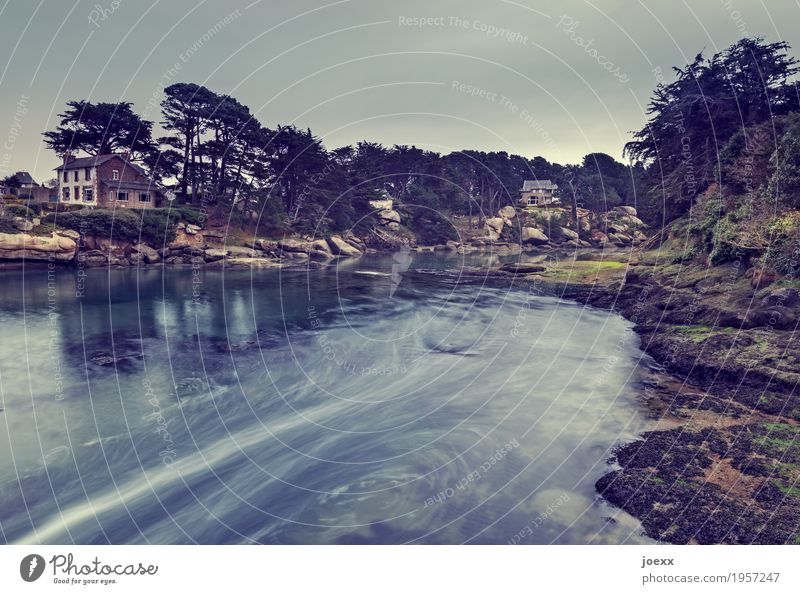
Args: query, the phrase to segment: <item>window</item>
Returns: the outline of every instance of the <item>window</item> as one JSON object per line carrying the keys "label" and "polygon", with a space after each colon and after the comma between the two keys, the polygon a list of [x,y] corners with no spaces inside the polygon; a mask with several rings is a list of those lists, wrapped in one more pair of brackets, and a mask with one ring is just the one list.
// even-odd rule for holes
{"label": "window", "polygon": [[74,199],[76,200],[80,200],[80,195],[81,195],[79,186],[75,186],[74,189]]}
{"label": "window", "polygon": [[77,168],[74,172],[73,179],[73,181],[78,181],[79,179],[79,174]]}
{"label": "window", "polygon": [[115,169],[113,170],[112,171],[112,180],[119,180],[119,170]]}
{"label": "window", "polygon": [[528,199],[527,204],[530,206],[534,206],[538,205],[538,197],[534,196],[529,196]]}
{"label": "window", "polygon": [[84,172],[84,178],[86,181],[90,181],[91,179],[91,169],[87,167]]}
{"label": "window", "polygon": [[150,197],[149,192],[140,192],[139,195],[139,202],[141,202],[145,203],[150,202]]}
{"label": "window", "polygon": [[89,202],[93,201],[93,189],[91,188],[86,188],[85,186],[83,197],[84,201]]}
{"label": "window", "polygon": [[65,186],[62,190],[62,197],[63,201],[69,201],[70,199],[70,188]]}
{"label": "window", "polygon": [[65,171],[63,171],[63,180],[64,182],[68,182],[68,173],[65,169]]}
{"label": "window", "polygon": [[128,201],[128,192],[126,191],[118,190],[117,193],[117,200],[120,201]]}

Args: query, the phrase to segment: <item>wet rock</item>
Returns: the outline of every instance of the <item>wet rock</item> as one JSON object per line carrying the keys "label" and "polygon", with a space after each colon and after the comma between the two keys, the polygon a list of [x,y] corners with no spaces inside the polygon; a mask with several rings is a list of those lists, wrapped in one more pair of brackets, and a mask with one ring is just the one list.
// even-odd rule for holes
{"label": "wet rock", "polygon": [[205,250],[204,254],[204,258],[206,262],[212,262],[220,260],[227,256],[227,251],[223,249],[210,248]]}
{"label": "wet rock", "polygon": [[352,257],[356,257],[361,255],[361,251],[348,243],[339,235],[333,235],[327,238],[327,242],[332,252],[337,255]]}
{"label": "wet rock", "polygon": [[260,257],[229,257],[224,259],[206,264],[209,269],[216,268],[277,268],[281,267],[280,262],[271,259]]}
{"label": "wet rock", "polygon": [[106,254],[99,250],[89,250],[89,251],[80,253],[77,258],[77,261],[82,265],[86,267],[93,267],[106,266],[108,263],[108,258]]}
{"label": "wet rock", "polygon": [[549,238],[540,229],[533,227],[523,227],[521,231],[521,240],[523,243],[538,244],[544,244],[549,242]]}
{"label": "wet rock", "polygon": [[246,257],[251,258],[256,257],[260,257],[261,255],[258,251],[248,247],[240,246],[226,246],[226,250],[230,256],[239,257]]}
{"label": "wet rock", "polygon": [[157,263],[161,261],[161,257],[157,250],[144,243],[138,243],[131,246],[131,252],[142,256],[145,262],[149,264]]}
{"label": "wet rock", "polygon": [[297,239],[291,238],[285,238],[277,242],[279,247],[282,251],[291,252],[308,252],[311,247],[309,243],[301,241]]}
{"label": "wet rock", "polygon": [[514,262],[503,264],[500,268],[500,270],[515,274],[526,274],[542,272],[546,270],[546,267],[540,264],[534,263]]}

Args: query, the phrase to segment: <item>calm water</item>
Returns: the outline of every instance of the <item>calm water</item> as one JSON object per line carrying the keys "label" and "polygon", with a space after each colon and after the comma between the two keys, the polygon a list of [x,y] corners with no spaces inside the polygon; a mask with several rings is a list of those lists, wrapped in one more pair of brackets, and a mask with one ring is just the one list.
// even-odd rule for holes
{"label": "calm water", "polygon": [[633,543],[646,541],[634,519],[598,500],[592,484],[605,472],[611,447],[633,437],[647,425],[633,395],[641,354],[628,323],[613,315],[518,289],[494,288],[480,282],[462,283],[428,273],[433,269],[459,266],[465,260],[425,254],[399,264],[390,257],[369,257],[320,271],[207,272],[175,269],[63,271],[49,279],[46,268],[0,272],[0,525],[0,541],[19,543],[508,543]]}

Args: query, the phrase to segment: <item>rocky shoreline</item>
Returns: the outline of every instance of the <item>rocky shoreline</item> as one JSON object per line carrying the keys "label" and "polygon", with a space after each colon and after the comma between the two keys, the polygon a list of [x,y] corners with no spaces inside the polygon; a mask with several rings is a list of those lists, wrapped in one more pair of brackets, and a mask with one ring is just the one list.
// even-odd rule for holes
{"label": "rocky shoreline", "polygon": [[620,468],[604,475],[595,486],[607,501],[638,518],[650,537],[675,544],[800,544],[800,395],[796,390],[800,377],[800,363],[794,331],[800,318],[800,292],[797,288],[768,284],[757,269],[748,268],[746,263],[714,267],[676,262],[668,252],[635,250],[593,262],[594,255],[586,255],[587,260],[548,261],[517,270],[498,268],[492,274],[526,279],[539,291],[615,311],[633,323],[643,349],[657,364],[640,393],[656,428],[615,451],[612,461]]}
{"label": "rocky shoreline", "polygon": [[[638,518],[649,537],[672,543],[719,543],[800,544],[800,395],[795,392],[800,379],[800,362],[794,332],[800,318],[800,288],[784,285],[744,261],[718,266],[687,262],[664,246],[654,249],[635,248],[627,241],[590,247],[562,235],[561,242],[508,241],[498,238],[408,248],[423,251],[440,249],[462,254],[480,251],[520,257],[489,269],[461,269],[457,274],[465,283],[489,279],[528,285],[532,290],[615,311],[633,323],[644,350],[657,364],[640,393],[656,428],[614,452],[613,461],[619,468],[603,476],[596,484],[600,496]],[[0,233],[0,257],[24,258],[23,262],[43,260],[78,266],[188,265],[210,267],[323,267],[337,259],[398,248],[392,240],[369,244],[350,233],[320,238],[257,239],[248,247],[224,245],[224,234],[183,225],[175,240],[160,250],[143,243],[116,242],[71,231],[56,231],[51,237]]]}

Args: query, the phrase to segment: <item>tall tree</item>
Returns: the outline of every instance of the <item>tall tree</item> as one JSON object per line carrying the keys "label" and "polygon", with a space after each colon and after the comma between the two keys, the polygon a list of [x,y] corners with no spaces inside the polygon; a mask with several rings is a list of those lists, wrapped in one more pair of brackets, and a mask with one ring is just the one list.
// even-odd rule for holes
{"label": "tall tree", "polygon": [[721,149],[734,134],[746,127],[798,108],[798,96],[790,79],[798,72],[798,62],[787,54],[789,47],[785,42],[767,44],[759,37],[742,40],[708,59],[699,53],[692,63],[683,68],[674,68],[677,80],[657,86],[648,108],[649,121],[625,147],[625,153],[633,160],[655,170],[650,177],[660,181],[651,191],[661,195],[654,199],[664,201],[668,210],[665,214],[667,220],[676,217],[688,209],[696,196],[705,190],[715,179],[719,171],[718,158]]}
{"label": "tall tree", "polygon": [[141,160],[156,150],[156,146],[152,139],[152,122],[143,119],[134,112],[130,102],[110,103],[101,102],[97,103],[82,100],[68,102],[66,111],[60,114],[60,124],[55,130],[44,132],[45,144],[62,157],[67,154],[82,151],[91,155],[107,154],[122,151],[128,152],[133,160]]}

